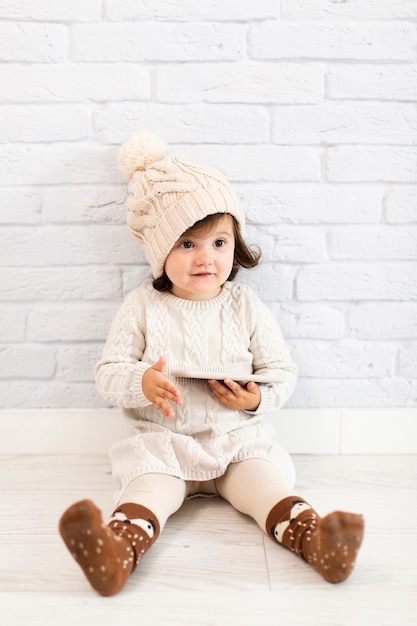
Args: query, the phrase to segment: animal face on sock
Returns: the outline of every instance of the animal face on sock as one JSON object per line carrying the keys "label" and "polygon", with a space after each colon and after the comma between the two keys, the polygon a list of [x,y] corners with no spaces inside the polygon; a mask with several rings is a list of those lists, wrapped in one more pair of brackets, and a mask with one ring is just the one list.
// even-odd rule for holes
{"label": "animal face on sock", "polygon": [[123,525],[128,525],[132,524],[139,527],[143,529],[150,538],[154,537],[156,530],[155,523],[150,519],[147,520],[142,518],[128,517],[129,511],[125,511],[128,505],[124,505],[123,510],[120,508],[116,509],[111,516],[110,522],[119,522]]}
{"label": "animal face on sock", "polygon": [[291,504],[291,508],[289,512],[289,518],[277,523],[273,529],[273,533],[278,542],[282,543],[284,533],[287,529],[295,520],[300,513],[307,510],[311,509],[311,506],[306,502],[302,500],[294,500]]}

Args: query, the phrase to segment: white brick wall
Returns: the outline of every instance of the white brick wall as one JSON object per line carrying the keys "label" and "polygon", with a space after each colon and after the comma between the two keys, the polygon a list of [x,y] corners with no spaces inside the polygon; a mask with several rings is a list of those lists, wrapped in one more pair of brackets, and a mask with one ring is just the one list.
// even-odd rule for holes
{"label": "white brick wall", "polygon": [[149,275],[144,257],[125,226],[124,201],[127,189],[116,167],[117,146],[141,125],[155,132],[191,158],[219,167],[234,183],[248,214],[248,239],[263,246],[263,264],[252,272],[242,272],[242,278],[254,287],[280,321],[300,368],[300,380],[290,407],[379,407],[414,406],[417,394],[417,114],[417,0],[247,0],[183,1],[95,0],[0,2],[0,407],[103,407],[94,386],[93,371],[110,323],[124,295]]}

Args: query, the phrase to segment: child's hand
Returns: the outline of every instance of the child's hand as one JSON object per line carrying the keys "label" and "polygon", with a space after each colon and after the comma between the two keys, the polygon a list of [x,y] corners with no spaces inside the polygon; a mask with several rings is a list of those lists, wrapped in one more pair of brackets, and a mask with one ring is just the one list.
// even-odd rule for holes
{"label": "child's hand", "polygon": [[175,418],[175,412],[167,400],[170,400],[179,405],[184,404],[179,391],[172,382],[167,379],[165,375],[166,359],[161,356],[158,362],[146,370],[143,376],[142,383],[143,391],[147,399],[155,405],[167,418]]}
{"label": "child's hand", "polygon": [[223,381],[211,380],[208,381],[217,399],[225,406],[230,409],[252,411],[256,410],[260,404],[261,396],[260,390],[258,385],[251,381],[244,387],[238,383],[228,378]]}

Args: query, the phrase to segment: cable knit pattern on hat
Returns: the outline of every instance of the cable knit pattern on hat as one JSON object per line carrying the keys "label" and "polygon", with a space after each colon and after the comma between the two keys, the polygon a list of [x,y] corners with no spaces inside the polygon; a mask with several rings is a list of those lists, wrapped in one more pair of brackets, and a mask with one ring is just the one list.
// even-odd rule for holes
{"label": "cable knit pattern on hat", "polygon": [[132,234],[144,248],[147,259],[151,267],[153,276],[157,278],[162,275],[166,258],[175,243],[184,232],[198,221],[211,214],[220,213],[229,213],[235,217],[240,228],[243,232],[245,219],[237,196],[225,178],[217,170],[192,163],[177,155],[166,155],[166,145],[152,134],[141,131],[122,145],[119,152],[119,166],[129,181],[129,195],[127,201],[127,222]]}

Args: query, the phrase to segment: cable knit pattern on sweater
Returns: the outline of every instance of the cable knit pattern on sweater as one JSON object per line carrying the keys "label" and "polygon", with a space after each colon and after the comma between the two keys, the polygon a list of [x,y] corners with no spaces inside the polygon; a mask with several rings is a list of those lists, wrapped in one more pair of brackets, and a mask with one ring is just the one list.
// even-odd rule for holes
{"label": "cable knit pattern on sweater", "polygon": [[[224,473],[229,463],[248,458],[266,458],[280,466],[287,482],[294,481],[292,464],[287,453],[271,441],[262,423],[263,412],[273,409],[279,409],[293,392],[296,371],[278,324],[270,311],[249,287],[228,281],[216,298],[206,301],[183,300],[168,293],[157,292],[149,283],[137,288],[125,300],[111,327],[101,359],[96,368],[96,381],[99,391],[110,404],[125,408],[135,420],[135,436],[112,447],[111,454],[114,474],[124,488],[134,477],[144,473],[160,472],[178,476],[187,480],[208,480]],[[270,375],[276,382],[261,385],[261,403],[256,411],[250,412],[227,409],[217,401],[207,381],[198,379],[198,375],[204,371],[218,372],[219,377],[257,373]],[[176,418],[167,419],[146,398],[142,389],[142,377],[147,368],[157,362],[161,355],[167,359],[167,375],[180,390],[185,405],[175,406]],[[196,378],[175,377],[173,371],[185,371],[195,373]]]}

